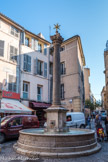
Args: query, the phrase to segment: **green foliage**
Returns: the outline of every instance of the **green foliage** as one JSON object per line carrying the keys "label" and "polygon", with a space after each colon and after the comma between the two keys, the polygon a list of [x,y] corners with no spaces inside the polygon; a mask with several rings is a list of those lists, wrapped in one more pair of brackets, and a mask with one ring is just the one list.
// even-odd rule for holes
{"label": "green foliage", "polygon": [[92,111],[96,108],[94,103],[93,103],[89,100],[85,100],[85,108],[88,108]]}
{"label": "green foliage", "polygon": [[88,108],[92,111],[96,109],[96,107],[101,107],[102,105],[101,101],[97,101],[94,103],[93,104],[90,100],[86,99],[88,100],[85,100],[85,108]]}

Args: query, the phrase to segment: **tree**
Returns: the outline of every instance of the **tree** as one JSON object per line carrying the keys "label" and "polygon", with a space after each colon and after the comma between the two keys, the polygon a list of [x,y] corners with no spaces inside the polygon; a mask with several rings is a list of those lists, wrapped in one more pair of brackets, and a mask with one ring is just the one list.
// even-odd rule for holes
{"label": "tree", "polygon": [[88,99],[86,100],[85,101],[85,108],[89,108],[92,112],[95,108],[94,102],[93,104],[89,99]]}

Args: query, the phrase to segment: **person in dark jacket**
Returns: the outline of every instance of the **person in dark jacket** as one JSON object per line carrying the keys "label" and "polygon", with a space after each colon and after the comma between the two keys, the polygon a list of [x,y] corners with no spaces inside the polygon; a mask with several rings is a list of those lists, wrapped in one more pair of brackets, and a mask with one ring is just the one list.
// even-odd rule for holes
{"label": "person in dark jacket", "polygon": [[106,131],[107,141],[108,139],[108,114],[105,120],[105,125]]}

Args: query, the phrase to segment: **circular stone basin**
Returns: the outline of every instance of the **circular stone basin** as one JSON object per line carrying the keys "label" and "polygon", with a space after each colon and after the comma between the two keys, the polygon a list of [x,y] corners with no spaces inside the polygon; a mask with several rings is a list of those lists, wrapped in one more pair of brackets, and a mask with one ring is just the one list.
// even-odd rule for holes
{"label": "circular stone basin", "polygon": [[68,131],[70,132],[55,132],[57,133],[51,132],[44,132],[44,129],[28,129],[22,130],[20,131],[20,135],[18,141],[14,146],[14,148],[16,151],[18,153],[29,156],[30,157],[39,157],[37,158],[44,157],[59,158],[76,157],[80,156],[89,155],[95,153],[101,149],[100,143],[99,145],[97,142],[95,136],[95,131],[93,130],[73,128],[72,128]]}

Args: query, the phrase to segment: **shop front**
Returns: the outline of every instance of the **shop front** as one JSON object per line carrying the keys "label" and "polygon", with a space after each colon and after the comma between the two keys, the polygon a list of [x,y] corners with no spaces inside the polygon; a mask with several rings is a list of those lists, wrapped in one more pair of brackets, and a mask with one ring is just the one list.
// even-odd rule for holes
{"label": "shop front", "polygon": [[39,122],[41,127],[43,127],[45,122],[46,122],[46,114],[45,110],[52,105],[48,103],[36,102],[30,102],[29,105],[29,107],[36,111],[36,114],[38,117]]}
{"label": "shop front", "polygon": [[2,94],[1,105],[0,112],[0,116],[2,117],[7,115],[20,114],[33,114],[34,110],[31,110],[33,109],[27,107],[20,102],[20,94],[18,93],[11,92],[7,91],[3,91]]}

